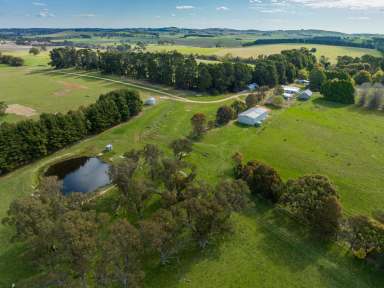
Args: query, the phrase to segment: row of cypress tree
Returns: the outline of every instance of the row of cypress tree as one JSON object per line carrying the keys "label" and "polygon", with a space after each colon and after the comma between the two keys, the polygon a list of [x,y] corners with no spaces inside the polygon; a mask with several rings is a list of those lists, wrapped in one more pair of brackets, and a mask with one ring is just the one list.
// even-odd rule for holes
{"label": "row of cypress tree", "polygon": [[184,55],[175,51],[156,53],[129,51],[122,52],[118,51],[109,51],[103,52],[84,49],[77,50],[66,47],[51,50],[51,65],[57,69],[73,67],[90,70],[97,69],[106,74],[113,74],[178,88],[178,89],[193,90],[215,94],[220,93],[242,91],[250,82],[255,82],[262,86],[266,85],[272,87],[282,84],[293,82],[299,69],[307,68],[312,69],[317,58],[306,49],[284,51],[280,54],[272,55],[265,58],[254,59],[254,63],[247,63],[240,61],[225,61],[221,63],[198,63],[193,55]]}
{"label": "row of cypress tree", "polygon": [[100,96],[97,102],[87,107],[82,107],[75,111],[71,111],[65,114],[60,113],[54,114],[43,113],[38,120],[28,120],[15,123],[3,123],[0,127],[0,175],[12,171],[21,166],[43,157],[89,136],[94,135],[118,124],[126,121],[135,116],[142,110],[143,104],[137,91],[123,90],[117,90]]}

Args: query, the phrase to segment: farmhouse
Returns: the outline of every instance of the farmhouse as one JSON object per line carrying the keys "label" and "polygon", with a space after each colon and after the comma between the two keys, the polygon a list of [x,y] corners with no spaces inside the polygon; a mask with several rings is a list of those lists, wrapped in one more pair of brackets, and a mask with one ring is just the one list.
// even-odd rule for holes
{"label": "farmhouse", "polygon": [[290,86],[283,86],[284,93],[283,95],[286,100],[290,100],[290,99],[294,98],[295,95],[299,93],[300,89],[301,88]]}
{"label": "farmhouse", "polygon": [[313,93],[311,90],[308,89],[300,93],[300,96],[299,94],[298,99],[304,101],[308,100],[312,97]]}
{"label": "farmhouse", "polygon": [[153,97],[149,97],[151,98],[146,99],[144,103],[145,105],[152,106],[156,105],[157,103],[156,99]]}
{"label": "farmhouse", "polygon": [[257,126],[261,125],[264,120],[268,117],[269,113],[268,109],[257,107],[248,110],[238,115],[238,122],[245,125],[256,126]]}

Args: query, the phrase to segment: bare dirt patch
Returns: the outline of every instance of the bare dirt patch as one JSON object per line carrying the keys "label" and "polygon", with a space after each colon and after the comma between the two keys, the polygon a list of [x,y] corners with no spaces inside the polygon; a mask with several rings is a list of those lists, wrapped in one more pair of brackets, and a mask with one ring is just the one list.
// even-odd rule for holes
{"label": "bare dirt patch", "polygon": [[31,117],[37,115],[37,111],[29,107],[17,104],[12,104],[10,105],[9,105],[6,111],[6,113],[11,114],[13,114],[26,117]]}
{"label": "bare dirt patch", "polygon": [[71,82],[62,81],[58,81],[62,86],[63,88],[55,92],[54,93],[55,96],[64,96],[68,94],[74,90],[85,90],[89,89],[88,87],[83,85]]}

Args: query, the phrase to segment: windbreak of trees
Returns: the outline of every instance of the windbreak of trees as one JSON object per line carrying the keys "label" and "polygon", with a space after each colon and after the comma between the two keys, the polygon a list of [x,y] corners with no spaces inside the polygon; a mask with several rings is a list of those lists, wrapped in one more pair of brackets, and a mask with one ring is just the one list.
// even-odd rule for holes
{"label": "windbreak of trees", "polygon": [[96,134],[125,121],[138,114],[142,109],[143,104],[138,93],[133,91],[125,90],[117,90],[100,96],[96,103],[85,108],[81,108],[76,111],[71,111],[66,114],[41,114],[39,121],[32,120],[22,121],[15,124],[3,123],[0,127],[0,175],[15,170],[15,169],[54,152],[89,136]]}
{"label": "windbreak of trees", "polygon": [[285,50],[280,53],[282,54],[275,54],[267,56],[260,56],[257,58],[248,58],[234,57],[230,54],[223,57],[198,55],[198,57],[202,59],[248,64],[254,66],[252,80],[260,86],[266,86],[273,87],[294,82],[295,78],[301,76],[300,71],[312,70],[317,62],[315,55],[309,50],[305,48],[299,49]]}
{"label": "windbreak of trees", "polygon": [[187,90],[193,90],[215,94],[220,93],[241,91],[251,82],[255,82],[261,86],[271,86],[293,82],[299,69],[306,68],[311,69],[316,62],[316,57],[306,49],[285,51],[281,54],[274,55],[246,62],[230,60],[215,64],[198,63],[193,55],[186,56],[175,51],[171,52],[152,53],[139,51],[109,51],[103,52],[86,49],[77,50],[69,47],[53,49],[51,53],[51,65],[58,69],[73,67],[84,69],[99,69],[102,73],[118,75]]}
{"label": "windbreak of trees", "polygon": [[344,38],[335,36],[316,36],[318,37],[307,38],[303,38],[269,39],[259,39],[252,42],[244,43],[243,46],[252,46],[272,44],[288,44],[292,43],[313,44],[328,45],[348,47],[354,47],[374,49],[377,48],[376,44],[371,40],[359,42],[354,42]]}
{"label": "windbreak of trees", "polygon": [[17,66],[22,66],[24,65],[24,61],[23,59],[19,57],[15,57],[10,55],[2,55],[0,52],[0,64],[5,64],[10,66],[19,67]]}

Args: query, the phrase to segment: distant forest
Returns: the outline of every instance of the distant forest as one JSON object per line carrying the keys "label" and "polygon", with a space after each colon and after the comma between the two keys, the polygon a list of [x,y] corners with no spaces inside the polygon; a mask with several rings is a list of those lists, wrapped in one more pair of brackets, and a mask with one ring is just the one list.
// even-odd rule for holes
{"label": "distant forest", "polygon": [[373,37],[372,39],[368,39],[360,42],[352,41],[348,39],[341,37],[313,37],[311,38],[302,38],[280,39],[259,39],[252,42],[244,43],[243,45],[244,47],[251,46],[271,44],[288,44],[292,43],[309,44],[317,44],[338,46],[353,47],[362,48],[377,49],[384,52],[384,38],[379,38]]}

